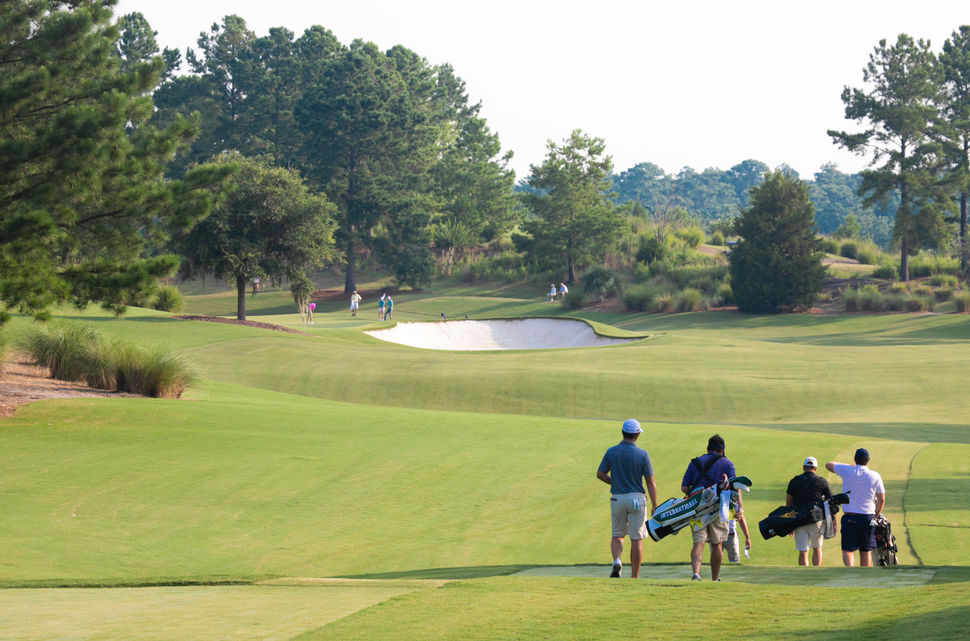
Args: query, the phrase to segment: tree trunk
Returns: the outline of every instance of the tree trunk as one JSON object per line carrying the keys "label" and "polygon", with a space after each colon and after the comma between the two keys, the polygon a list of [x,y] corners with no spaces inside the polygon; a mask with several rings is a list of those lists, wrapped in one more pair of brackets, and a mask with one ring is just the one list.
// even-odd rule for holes
{"label": "tree trunk", "polygon": [[237,298],[237,320],[244,321],[246,320],[246,288],[247,280],[245,276],[237,274],[236,276]]}
{"label": "tree trunk", "polygon": [[356,289],[355,278],[355,249],[353,244],[348,243],[346,256],[347,264],[345,274],[345,294],[349,294]]}
{"label": "tree trunk", "polygon": [[901,280],[905,282],[909,282],[908,259],[908,241],[907,237],[904,233],[901,239],[901,253],[900,276]]}
{"label": "tree trunk", "polygon": [[967,211],[968,201],[968,194],[965,190],[960,197],[960,219],[959,236],[960,258],[961,271],[966,274],[970,257],[968,254],[969,249],[967,242],[967,233],[968,215]]}
{"label": "tree trunk", "polygon": [[570,286],[575,283],[575,265],[572,256],[567,257],[568,271],[568,277],[567,282]]}

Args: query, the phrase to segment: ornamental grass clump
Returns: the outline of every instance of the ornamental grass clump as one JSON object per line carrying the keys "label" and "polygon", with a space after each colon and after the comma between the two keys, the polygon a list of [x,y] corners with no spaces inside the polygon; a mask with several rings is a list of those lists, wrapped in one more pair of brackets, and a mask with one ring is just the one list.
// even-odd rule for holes
{"label": "ornamental grass clump", "polygon": [[47,368],[51,377],[58,380],[76,382],[85,381],[89,358],[89,354],[100,339],[99,335],[88,325],[73,323],[52,321],[46,323],[34,325],[20,336],[19,346],[36,364]]}
{"label": "ornamental grass clump", "polygon": [[116,390],[156,398],[179,398],[195,381],[195,375],[183,358],[160,348],[147,350],[130,343],[116,344],[115,352],[116,366]]}

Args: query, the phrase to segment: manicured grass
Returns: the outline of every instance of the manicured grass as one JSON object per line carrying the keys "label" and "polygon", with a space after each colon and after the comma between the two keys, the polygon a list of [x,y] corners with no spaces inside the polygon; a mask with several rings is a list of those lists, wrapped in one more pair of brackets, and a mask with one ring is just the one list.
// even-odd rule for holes
{"label": "manicured grass", "polygon": [[[15,589],[0,590],[0,638],[44,638],[46,621],[75,621],[75,638],[463,638],[599,638],[621,619],[635,633],[690,639],[725,633],[755,639],[874,634],[884,638],[959,638],[970,622],[966,568],[932,568],[930,584],[895,589],[816,587],[841,576],[893,576],[841,568],[837,540],[826,543],[825,569],[795,569],[792,539],[761,540],[756,521],[784,500],[785,487],[805,456],[848,461],[856,447],[866,446],[887,483],[887,508],[905,563],[968,565],[965,504],[968,451],[966,371],[970,347],[970,318],[961,316],[753,317],[734,314],[645,315],[582,313],[587,320],[652,337],[632,345],[595,349],[494,353],[442,353],[390,345],[359,333],[377,319],[351,319],[343,303],[324,304],[307,337],[223,324],[171,320],[166,314],[136,310],[120,321],[94,311],[65,313],[144,346],[168,345],[192,360],[203,379],[182,401],[143,399],[61,400],[32,404],[0,423],[0,549],[13,550],[0,563],[0,585]],[[693,585],[686,578],[613,582],[588,578],[506,576],[527,568],[595,566],[605,572],[608,554],[608,490],[593,475],[603,451],[619,439],[619,422],[634,415],[646,426],[641,443],[652,455],[662,498],[677,495],[683,469],[715,430],[724,436],[737,469],[756,483],[744,502],[754,538],[751,561],[724,570],[728,583]],[[560,315],[561,306],[513,297],[481,297],[472,288],[455,297],[396,296],[397,320],[425,320],[441,314],[498,317]],[[159,586],[163,584],[245,582],[276,576],[381,578],[339,586]],[[662,562],[686,569],[689,539],[683,534],[645,545],[646,576]],[[729,602],[725,617],[684,617],[688,603]],[[38,585],[99,585],[155,585],[137,590],[23,590]],[[295,313],[253,315],[252,319],[302,327]],[[443,587],[402,584],[401,579],[454,579]],[[147,614],[123,616],[115,600]]]}

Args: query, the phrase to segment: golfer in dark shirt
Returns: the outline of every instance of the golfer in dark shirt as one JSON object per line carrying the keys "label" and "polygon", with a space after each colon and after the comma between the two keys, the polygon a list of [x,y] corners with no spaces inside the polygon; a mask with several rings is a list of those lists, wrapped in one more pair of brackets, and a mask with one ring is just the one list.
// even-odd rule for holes
{"label": "golfer in dark shirt", "polygon": [[628,419],[622,426],[622,441],[607,450],[596,473],[597,478],[610,485],[612,530],[610,545],[613,561],[610,577],[619,578],[622,569],[621,558],[624,537],[628,534],[631,541],[630,558],[631,578],[638,578],[642,559],[642,540],[646,535],[646,502],[645,485],[651,504],[651,513],[657,509],[657,491],[651,463],[648,453],[637,446],[636,442],[642,430],[636,419]]}
{"label": "golfer in dark shirt", "polygon": [[[806,457],[803,463],[803,473],[795,477],[789,482],[786,494],[786,506],[793,507],[797,509],[809,509],[814,506],[820,505],[823,500],[832,496],[831,489],[827,480],[816,473],[818,464],[814,457]],[[798,552],[798,565],[803,566],[808,566],[808,549],[812,549],[812,565],[820,566],[822,562],[822,546],[824,521],[819,521],[800,526],[794,530],[795,545]]]}

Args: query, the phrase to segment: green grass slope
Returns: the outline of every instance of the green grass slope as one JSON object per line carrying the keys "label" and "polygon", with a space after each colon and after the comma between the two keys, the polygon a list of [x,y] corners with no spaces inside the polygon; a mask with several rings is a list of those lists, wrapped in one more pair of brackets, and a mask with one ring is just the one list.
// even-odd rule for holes
{"label": "green grass slope", "polygon": [[[724,570],[739,608],[724,631],[750,638],[791,638],[807,634],[806,616],[836,639],[874,629],[886,638],[945,638],[970,624],[965,567],[967,545],[968,435],[964,387],[970,346],[970,326],[965,316],[749,317],[734,314],[644,315],[581,314],[588,319],[652,338],[622,347],[492,353],[443,353],[391,345],[360,333],[377,321],[351,318],[341,302],[324,305],[314,326],[303,327],[293,313],[277,313],[269,294],[258,295],[267,305],[252,318],[307,330],[301,336],[233,325],[172,320],[166,314],[136,310],[120,321],[95,312],[65,314],[145,345],[168,345],[190,357],[205,380],[183,400],[75,399],[35,403],[0,421],[0,549],[11,551],[0,561],[1,638],[64,638],[40,621],[77,621],[76,638],[158,638],[159,617],[127,618],[109,630],[95,621],[98,614],[110,619],[123,592],[24,589],[31,587],[249,582],[275,577],[345,577],[345,584],[301,585],[299,595],[267,592],[265,606],[239,585],[206,594],[214,621],[191,603],[192,587],[138,593],[161,612],[183,613],[184,623],[167,628],[168,638],[594,638],[633,604],[656,612],[656,635],[698,638],[718,629],[681,619],[689,542],[685,534],[644,544],[648,575],[668,577],[636,583],[551,576],[496,576],[528,571],[587,575],[605,567],[608,557],[608,489],[593,477],[602,452],[619,439],[619,421],[636,415],[646,427],[641,442],[654,461],[661,498],[677,495],[684,468],[714,430],[722,433],[738,470],[756,483],[745,504],[754,537],[751,561]],[[796,554],[789,538],[764,541],[756,534],[756,521],[784,500],[785,487],[805,456],[846,461],[858,446],[868,447],[887,484],[887,512],[899,542],[901,563],[929,567],[929,584],[879,591],[881,571],[841,569],[837,540],[828,542],[823,570],[791,568]],[[453,297],[401,297],[398,320],[417,320],[471,309],[470,316],[556,315],[562,308],[527,299],[476,297],[472,291]],[[870,587],[817,588],[848,572]],[[295,611],[316,607],[322,616],[294,622]],[[245,636],[254,619],[267,625],[265,636]],[[719,587],[705,584],[693,598],[716,598]],[[401,579],[448,580],[442,584],[401,583]]]}

